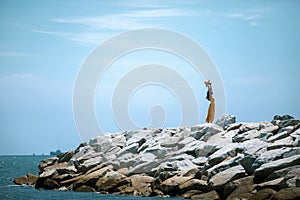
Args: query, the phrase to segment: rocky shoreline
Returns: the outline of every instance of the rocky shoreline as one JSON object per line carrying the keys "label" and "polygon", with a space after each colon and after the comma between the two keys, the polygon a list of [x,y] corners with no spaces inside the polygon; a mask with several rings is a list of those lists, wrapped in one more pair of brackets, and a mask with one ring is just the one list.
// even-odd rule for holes
{"label": "rocky shoreline", "polygon": [[78,148],[41,161],[38,167],[39,171],[39,176],[28,175],[14,179],[15,184],[34,184],[37,189],[73,190],[79,192],[98,192],[108,194],[114,194],[144,196],[172,196],[195,199],[295,199],[300,198],[300,121],[288,115],[280,116],[275,116],[272,122],[265,122],[249,123],[235,122],[235,116],[223,115],[217,120],[216,124],[201,124],[196,126],[161,129],[145,129],[137,131],[128,131],[112,134],[106,134],[93,138],[87,143],[80,144]]}

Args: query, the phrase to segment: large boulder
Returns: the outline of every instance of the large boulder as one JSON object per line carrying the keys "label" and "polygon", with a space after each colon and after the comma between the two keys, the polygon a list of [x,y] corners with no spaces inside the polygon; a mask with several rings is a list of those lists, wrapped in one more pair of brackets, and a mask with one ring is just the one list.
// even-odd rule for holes
{"label": "large boulder", "polygon": [[293,200],[300,199],[300,187],[295,187],[297,188],[285,188],[279,191],[274,195],[274,199],[283,200]]}
{"label": "large boulder", "polygon": [[232,167],[221,172],[215,175],[211,178],[210,177],[209,183],[214,189],[218,190],[224,187],[226,183],[240,178],[245,177],[246,174],[244,169],[242,166],[238,165],[233,167]]}
{"label": "large boulder", "polygon": [[15,184],[20,185],[34,185],[38,178],[38,176],[31,174],[27,174],[27,175],[15,178],[13,181]]}
{"label": "large boulder", "polygon": [[224,127],[222,128],[225,129],[230,125],[236,122],[236,117],[232,115],[226,114],[221,115],[217,120],[216,123],[218,126]]}
{"label": "large boulder", "polygon": [[237,154],[237,150],[239,147],[239,145],[235,143],[228,144],[230,145],[225,146],[214,153],[208,157],[208,162],[211,166],[219,163],[226,159],[228,156],[233,157],[235,157]]}
{"label": "large boulder", "polygon": [[173,195],[179,192],[179,186],[185,182],[193,178],[192,176],[188,176],[176,175],[164,181],[159,185],[159,189],[164,192],[164,193]]}
{"label": "large boulder", "polygon": [[253,176],[250,176],[243,178],[230,182],[225,185],[224,190],[223,196],[226,197],[227,200],[244,199],[248,199],[253,195],[252,192],[255,187],[255,186],[253,183]]}
{"label": "large boulder", "polygon": [[214,191],[212,191],[205,193],[197,195],[195,195],[191,196],[191,199],[204,199],[215,200],[219,200],[220,198],[217,192],[213,190]]}
{"label": "large boulder", "polygon": [[49,166],[55,164],[53,163],[57,162],[58,158],[56,157],[52,157],[54,158],[48,158],[40,161],[39,165],[38,166],[38,170],[39,174],[43,173],[44,169]]}
{"label": "large boulder", "polygon": [[139,147],[139,144],[137,143],[133,143],[129,145],[120,150],[116,153],[117,157],[118,157],[124,154],[131,153],[136,153]]}
{"label": "large boulder", "polygon": [[266,189],[261,190],[256,193],[255,193],[248,199],[251,200],[269,200],[273,199],[274,196],[277,192],[275,190],[268,188]]}
{"label": "large boulder", "polygon": [[134,190],[133,193],[133,195],[138,196],[150,196],[152,192],[152,189],[151,184],[154,178],[146,175],[134,175],[130,177],[129,178],[131,183]]}
{"label": "large boulder", "polygon": [[74,155],[74,151],[67,151],[69,152],[62,153],[58,155],[57,154],[58,159],[58,163],[64,162],[68,162],[72,157]]}
{"label": "large boulder", "polygon": [[197,179],[191,179],[179,185],[179,190],[180,188],[181,193],[183,193],[190,190],[200,190],[202,192],[206,192],[208,190],[208,186],[206,181],[201,180]]}
{"label": "large boulder", "polygon": [[108,173],[103,176],[104,177],[99,178],[95,185],[95,187],[98,189],[96,190],[100,192],[102,191],[113,192],[117,187],[128,184],[130,180],[125,176],[116,172],[108,172]]}
{"label": "large boulder", "polygon": [[299,165],[300,163],[300,155],[296,155],[286,158],[284,158],[274,161],[266,163],[262,165],[257,169],[254,172],[255,178],[257,181],[262,180],[266,178],[272,173],[277,170],[281,169],[295,165]]}

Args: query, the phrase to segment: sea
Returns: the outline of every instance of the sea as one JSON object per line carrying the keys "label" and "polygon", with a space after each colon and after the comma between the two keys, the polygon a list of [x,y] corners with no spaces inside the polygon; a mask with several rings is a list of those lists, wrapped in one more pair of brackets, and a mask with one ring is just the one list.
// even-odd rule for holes
{"label": "sea", "polygon": [[63,200],[70,199],[76,200],[79,199],[87,200],[91,199],[112,200],[176,200],[182,200],[181,198],[153,197],[138,197],[132,196],[110,195],[88,192],[61,191],[53,190],[48,190],[36,189],[32,186],[19,186],[14,184],[13,181],[14,178],[28,174],[38,174],[38,163],[43,159],[49,158],[51,156],[39,155],[34,155],[21,156],[17,156],[0,156],[0,200],[13,199],[13,200],[20,199],[46,199],[56,200],[65,199]]}

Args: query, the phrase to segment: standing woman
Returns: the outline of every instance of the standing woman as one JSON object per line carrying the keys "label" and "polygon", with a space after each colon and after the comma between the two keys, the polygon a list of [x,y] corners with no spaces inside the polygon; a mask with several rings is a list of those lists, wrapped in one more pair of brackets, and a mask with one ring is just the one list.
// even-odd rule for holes
{"label": "standing woman", "polygon": [[210,80],[206,80],[208,81],[205,81],[205,85],[208,89],[206,98],[209,102],[210,100],[210,106],[209,104],[208,112],[206,118],[206,122],[208,123],[212,123],[214,119],[215,115],[215,101],[213,97],[213,92]]}

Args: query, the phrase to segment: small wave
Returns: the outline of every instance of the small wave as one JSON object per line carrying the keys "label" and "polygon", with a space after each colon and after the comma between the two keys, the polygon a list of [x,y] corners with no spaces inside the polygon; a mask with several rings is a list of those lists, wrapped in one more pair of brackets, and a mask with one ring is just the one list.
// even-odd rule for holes
{"label": "small wave", "polygon": [[25,184],[21,185],[11,184],[13,185],[8,185],[0,186],[0,188],[4,188],[15,187],[34,187],[31,185],[27,185]]}

